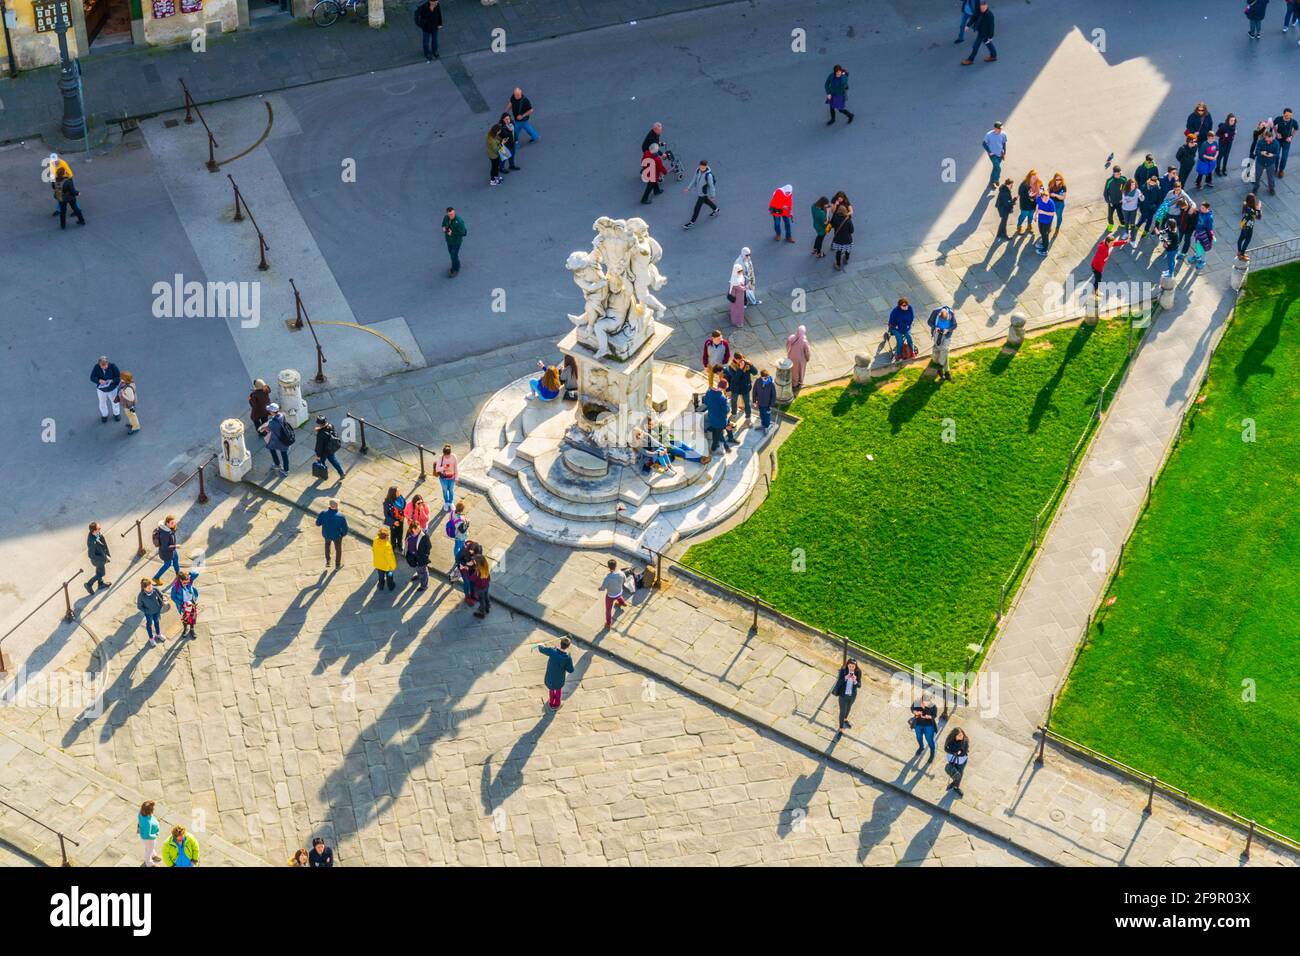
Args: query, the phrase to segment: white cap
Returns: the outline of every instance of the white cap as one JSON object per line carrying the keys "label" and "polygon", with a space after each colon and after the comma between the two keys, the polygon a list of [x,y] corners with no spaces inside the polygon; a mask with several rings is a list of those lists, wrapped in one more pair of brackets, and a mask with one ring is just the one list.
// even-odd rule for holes
{"label": "white cap", "polygon": [[270,412],[274,413],[280,411],[280,406],[276,403],[270,403],[267,407]]}

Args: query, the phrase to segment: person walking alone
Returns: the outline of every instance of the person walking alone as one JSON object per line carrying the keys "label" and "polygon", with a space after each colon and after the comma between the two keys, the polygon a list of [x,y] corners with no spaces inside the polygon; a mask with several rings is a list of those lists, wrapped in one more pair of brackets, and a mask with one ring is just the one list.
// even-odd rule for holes
{"label": "person walking alone", "polygon": [[1006,156],[1008,140],[1003,128],[1003,123],[999,121],[994,123],[992,128],[986,134],[983,140],[983,147],[991,162],[991,170],[988,185],[988,191],[997,190],[1001,174],[1002,164]]}
{"label": "person walking alone", "polygon": [[443,16],[439,0],[430,0],[416,7],[414,15],[414,22],[422,32],[422,47],[426,61],[430,62],[434,59],[439,57],[438,44],[438,33],[443,26]]}
{"label": "person walking alone", "polygon": [[108,588],[112,584],[104,579],[107,564],[110,559],[110,550],[99,523],[92,521],[89,525],[87,543],[88,559],[96,573],[94,577],[87,581],[84,586],[88,594],[92,594],[96,591]]}
{"label": "person walking alone", "polygon": [[683,229],[689,229],[695,224],[703,206],[707,205],[711,210],[710,217],[714,217],[719,213],[719,208],[716,202],[716,181],[707,160],[701,159],[692,179],[683,190],[688,193],[694,193],[696,199],[692,215],[689,221],[683,225]]}
{"label": "person walking alone", "polygon": [[976,35],[975,41],[967,58],[962,61],[962,65],[971,65],[982,44],[987,48],[988,54],[984,59],[989,63],[997,61],[997,52],[993,43],[994,35],[994,15],[987,2],[980,2],[978,11],[971,21],[971,25]]}
{"label": "person walking alone", "polygon": [[769,212],[772,216],[776,242],[781,240],[782,225],[784,225],[786,243],[795,243],[792,233],[793,208],[792,185],[787,184],[775,190],[769,202]]}
{"label": "person walking alone", "polygon": [[155,585],[162,585],[162,575],[170,566],[176,575],[180,574],[179,563],[178,532],[177,521],[174,515],[167,515],[152,533],[152,541],[162,562],[160,567],[153,577]]}
{"label": "person walking alone", "polygon": [[1278,140],[1280,149],[1277,167],[1277,178],[1284,178],[1290,147],[1298,128],[1300,128],[1300,122],[1295,119],[1291,108],[1287,107],[1282,113],[1273,119],[1274,133]]}
{"label": "person walking alone", "polygon": [[846,108],[849,85],[848,74],[841,65],[836,64],[824,83],[824,89],[830,117],[826,125],[833,125],[836,121],[836,111],[840,112],[847,118],[847,122],[851,124],[855,114]]}
{"label": "person walking alone", "polygon": [[386,586],[389,591],[395,590],[394,572],[396,568],[396,557],[389,527],[382,527],[377,532],[372,544],[372,552],[373,566],[376,573],[376,592],[382,592]]}
{"label": "person walking alone", "polygon": [[337,453],[342,444],[335,431],[333,426],[325,416],[317,416],[315,423],[315,430],[314,451],[315,461],[321,468],[321,477],[324,477],[324,467],[327,463],[334,467],[340,480],[344,479],[345,473],[337,458]]}
{"label": "person walking alone", "polygon": [[574,672],[574,666],[569,650],[571,643],[568,637],[560,639],[557,648],[538,644],[537,650],[549,659],[544,679],[544,685],[548,691],[547,705],[553,712],[562,706],[562,694],[567,675]]}
{"label": "person walking alone", "polygon": [[641,204],[651,204],[651,195],[659,195],[663,192],[660,184],[667,174],[667,168],[661,156],[661,146],[657,143],[650,143],[644,152],[641,161],[641,180],[645,185],[641,199]]}
{"label": "person walking alone", "polygon": [[607,572],[597,590],[604,590],[605,629],[612,628],[612,617],[614,607],[624,608],[627,602],[623,595],[624,587],[624,575],[618,568],[617,560],[610,558],[607,563]]}
{"label": "person walking alone", "polygon": [[67,210],[71,208],[77,219],[78,224],[82,226],[87,224],[77,198],[80,194],[70,174],[63,169],[58,170],[54,184],[54,195],[58,205],[58,213],[61,229],[66,229]]}
{"label": "person walking alone", "polygon": [[1248,193],[1243,203],[1240,224],[1240,231],[1237,243],[1237,259],[1241,261],[1249,261],[1247,250],[1253,236],[1254,223],[1263,217],[1263,206],[1255,193]]}
{"label": "person walking alone", "polygon": [[857,698],[857,694],[861,681],[861,676],[856,661],[849,658],[841,668],[832,692],[839,700],[839,713],[837,729],[837,736],[842,735],[843,731],[852,727],[848,719],[851,709]]}
{"label": "person walking alone", "polygon": [[341,545],[348,532],[347,519],[339,512],[339,499],[330,499],[327,509],[318,514],[315,524],[320,527],[324,544],[325,558],[325,569],[329,571],[331,558],[331,549],[333,550],[336,569],[342,569]]}
{"label": "person walking alone", "polygon": [[917,743],[916,755],[920,755],[928,745],[930,752],[930,760],[934,759],[936,752],[936,738],[938,709],[929,693],[923,693],[920,699],[911,705],[911,718],[909,722],[913,730]]}
{"label": "person walking alone", "polygon": [[90,373],[90,379],[96,388],[101,423],[107,423],[110,412],[115,421],[120,421],[121,409],[118,394],[121,382],[121,376],[118,367],[109,361],[106,356],[101,355]]}
{"label": "person walking alone", "polygon": [[460,256],[460,248],[467,234],[467,230],[465,222],[457,213],[454,207],[447,207],[441,225],[444,234],[450,261],[449,277],[456,277],[461,269]]}
{"label": "person walking alone", "polygon": [[964,796],[960,786],[968,761],[969,751],[969,737],[961,727],[955,727],[950,732],[945,741],[944,748],[946,756],[945,772],[950,776],[950,782],[945,789],[953,792],[959,798]]}

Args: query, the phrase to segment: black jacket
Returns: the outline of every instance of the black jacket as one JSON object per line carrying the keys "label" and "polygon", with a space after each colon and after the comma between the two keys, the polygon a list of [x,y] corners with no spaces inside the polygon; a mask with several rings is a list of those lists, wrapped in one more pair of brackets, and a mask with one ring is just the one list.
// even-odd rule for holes
{"label": "black jacket", "polygon": [[1033,211],[1036,207],[1036,203],[1030,192],[1027,182],[1022,181],[1018,188],[1018,197],[1019,207],[1021,211]]}
{"label": "black jacket", "polygon": [[102,534],[93,533],[88,535],[87,544],[89,562],[97,568],[101,568],[109,561],[110,553],[106,540]]}
{"label": "black jacket", "polygon": [[335,452],[340,447],[332,425],[327,423],[316,431],[315,436],[314,455],[319,459],[324,459]]}
{"label": "black jacket", "polygon": [[407,562],[409,566],[418,568],[428,566],[430,561],[431,543],[428,533],[421,533],[412,561],[412,555],[408,552],[406,556]]}
{"label": "black jacket", "polygon": [[1103,198],[1109,204],[1118,206],[1121,200],[1123,188],[1128,181],[1126,177],[1110,175],[1104,183],[1103,192]]}
{"label": "black jacket", "polygon": [[643,140],[641,147],[641,151],[643,154],[648,151],[650,144],[661,144],[660,134],[652,128]]}
{"label": "black jacket", "polygon": [[[843,696],[848,673],[847,667],[842,667],[840,671],[833,689],[833,695],[838,697]],[[854,692],[855,697],[860,690],[861,684],[861,670],[856,671],[857,677],[856,686]]]}
{"label": "black jacket", "polygon": [[1010,187],[1002,185],[999,189],[995,204],[996,211],[1002,215],[1007,215],[1015,209],[1016,201],[1012,195]]}
{"label": "black jacket", "polygon": [[971,25],[981,41],[994,39],[994,15],[991,9],[976,14]]}
{"label": "black jacket", "polygon": [[100,391],[116,392],[120,384],[120,372],[116,364],[110,363],[106,369],[101,369],[97,361],[91,368],[90,379]]}
{"label": "black jacket", "polygon": [[944,748],[945,753],[952,755],[963,756],[968,756],[969,748],[969,735],[960,740],[951,737],[945,741]]}
{"label": "black jacket", "polygon": [[752,365],[747,362],[740,368],[730,364],[724,367],[724,375],[727,380],[732,395],[742,394],[749,396],[752,390],[754,377],[756,371]]}
{"label": "black jacket", "polygon": [[833,234],[833,243],[845,245],[852,244],[854,228],[853,217],[840,210],[836,214],[832,220]]}
{"label": "black jacket", "polygon": [[443,25],[442,9],[440,5],[436,8],[430,10],[428,3],[424,2],[416,9],[414,17],[415,23],[423,32],[430,33]]}
{"label": "black jacket", "polygon": [[1185,130],[1188,135],[1196,135],[1199,141],[1204,139],[1207,133],[1214,129],[1212,115],[1207,111],[1202,118],[1194,111],[1188,115]]}

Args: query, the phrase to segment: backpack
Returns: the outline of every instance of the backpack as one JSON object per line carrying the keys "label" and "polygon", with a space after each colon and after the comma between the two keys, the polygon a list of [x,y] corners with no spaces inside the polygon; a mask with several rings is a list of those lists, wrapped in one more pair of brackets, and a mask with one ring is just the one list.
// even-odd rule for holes
{"label": "backpack", "polygon": [[159,527],[155,527],[152,532],[152,543],[156,549],[161,547],[161,536]]}
{"label": "backpack", "polygon": [[1165,198],[1157,210],[1154,216],[1154,223],[1157,227],[1162,225],[1168,214],[1169,209],[1172,203],[1172,198]]}
{"label": "backpack", "polygon": [[447,537],[453,539],[456,537],[457,523],[457,519],[455,515],[452,515],[445,524],[445,533]]}
{"label": "backpack", "polygon": [[295,443],[296,439],[294,428],[287,418],[281,416],[281,440],[285,446],[291,446]]}
{"label": "backpack", "polygon": [[56,180],[53,184],[53,190],[55,201],[61,203],[65,201],[64,190],[64,181]]}
{"label": "backpack", "polygon": [[327,446],[330,454],[334,454],[342,447],[342,440],[331,430],[328,441]]}

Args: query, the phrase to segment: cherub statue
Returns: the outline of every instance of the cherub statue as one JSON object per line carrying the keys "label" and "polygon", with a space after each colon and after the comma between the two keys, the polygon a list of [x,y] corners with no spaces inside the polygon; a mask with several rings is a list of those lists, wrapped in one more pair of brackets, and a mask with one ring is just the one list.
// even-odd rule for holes
{"label": "cherub statue", "polygon": [[606,310],[606,303],[609,296],[609,284],[593,254],[580,251],[573,251],[566,261],[566,267],[571,273],[574,281],[583,292],[585,303],[584,311],[579,315],[569,314],[568,318],[575,326],[584,327],[593,332],[595,323],[604,318]]}
{"label": "cherub statue", "polygon": [[667,279],[659,271],[656,264],[662,257],[662,246],[648,234],[648,226],[640,217],[627,220],[627,226],[633,237],[633,243],[630,259],[630,269],[635,300],[638,304],[638,315],[644,315],[648,310],[652,318],[659,319],[666,311],[665,307],[651,292],[665,286]]}

